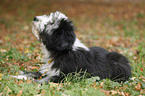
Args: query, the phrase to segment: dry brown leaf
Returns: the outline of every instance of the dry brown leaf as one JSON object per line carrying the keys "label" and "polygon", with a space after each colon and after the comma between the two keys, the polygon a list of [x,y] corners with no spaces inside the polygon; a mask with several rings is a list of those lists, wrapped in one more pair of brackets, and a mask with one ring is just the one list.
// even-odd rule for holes
{"label": "dry brown leaf", "polygon": [[135,89],[138,91],[141,90],[141,83],[139,81],[136,87],[135,85]]}
{"label": "dry brown leaf", "polygon": [[7,85],[3,90],[3,92],[4,96],[8,96],[8,94],[12,92],[12,91]]}
{"label": "dry brown leaf", "polygon": [[117,94],[117,91],[111,90],[111,94],[113,95]]}
{"label": "dry brown leaf", "polygon": [[145,88],[144,90],[142,89],[141,88],[140,93],[144,93],[145,95]]}
{"label": "dry brown leaf", "polygon": [[125,93],[124,92],[120,92],[120,95],[125,96]]}
{"label": "dry brown leaf", "polygon": [[23,89],[21,89],[17,94],[16,96],[21,96],[22,94]]}
{"label": "dry brown leaf", "polygon": [[30,83],[33,81],[27,79],[26,81],[28,85]]}
{"label": "dry brown leaf", "polygon": [[46,91],[47,90],[42,89],[41,93],[39,93],[43,96],[45,95]]}
{"label": "dry brown leaf", "polygon": [[3,92],[1,92],[0,95],[1,96],[3,95]]}
{"label": "dry brown leaf", "polygon": [[57,83],[50,82],[49,85],[50,83],[50,87],[56,87],[60,85]]}
{"label": "dry brown leaf", "polygon": [[21,80],[17,82],[19,83],[17,84],[23,84],[24,83],[23,80]]}
{"label": "dry brown leaf", "polygon": [[126,94],[125,92],[125,96],[130,96],[130,93],[127,92]]}
{"label": "dry brown leaf", "polygon": [[104,86],[103,87],[104,82],[101,82],[100,87],[103,88]]}
{"label": "dry brown leaf", "polygon": [[28,66],[28,68],[33,69],[40,69],[38,67],[34,66]]}
{"label": "dry brown leaf", "polygon": [[1,77],[4,75],[0,73],[0,81],[1,80],[3,79]]}
{"label": "dry brown leaf", "polygon": [[70,96],[68,95],[67,95],[63,93],[62,92],[61,96]]}
{"label": "dry brown leaf", "polygon": [[132,77],[132,80],[135,80],[136,78],[137,77]]}
{"label": "dry brown leaf", "polygon": [[108,95],[112,92],[101,89],[101,91],[105,93],[107,95]]}
{"label": "dry brown leaf", "polygon": [[143,68],[141,68],[140,69],[143,73]]}

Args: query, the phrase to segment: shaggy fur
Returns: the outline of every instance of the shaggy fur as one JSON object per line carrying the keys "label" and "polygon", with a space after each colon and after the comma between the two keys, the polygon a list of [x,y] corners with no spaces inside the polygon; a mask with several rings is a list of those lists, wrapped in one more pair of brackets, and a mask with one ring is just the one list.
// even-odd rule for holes
{"label": "shaggy fur", "polygon": [[[109,79],[119,82],[128,80],[128,79],[131,75],[131,67],[129,64],[129,62],[126,57],[116,52],[109,52],[106,50],[100,47],[89,47],[89,48],[84,45],[77,39],[75,34],[74,31],[74,26],[72,22],[63,13],[59,12],[56,12],[49,15],[36,16],[33,21],[33,27],[32,31],[37,38],[38,40],[42,42],[42,53],[44,53],[44,56],[43,61],[45,64],[40,68],[38,72],[33,73],[27,72],[21,72],[26,74],[20,75],[15,78],[22,79],[22,78],[26,79],[30,79],[35,78],[38,82],[51,81],[56,82],[60,82],[65,77],[63,76],[73,72],[77,72],[81,71],[87,73],[86,77],[98,76],[102,79],[108,78]],[[48,63],[49,60],[52,59],[52,63]],[[40,77],[40,76],[44,78],[41,79],[36,79]]]}

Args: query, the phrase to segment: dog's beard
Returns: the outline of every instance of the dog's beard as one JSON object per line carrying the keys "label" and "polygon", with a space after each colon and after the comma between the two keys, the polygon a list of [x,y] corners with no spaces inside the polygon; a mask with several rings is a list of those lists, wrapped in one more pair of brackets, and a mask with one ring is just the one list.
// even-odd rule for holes
{"label": "dog's beard", "polygon": [[33,24],[32,28],[32,32],[37,39],[40,40],[38,31],[34,26]]}
{"label": "dog's beard", "polygon": [[45,29],[44,24],[41,24],[40,22],[33,22],[32,25],[32,32],[37,39],[40,40],[40,37],[39,35],[42,31],[43,33],[44,27]]}

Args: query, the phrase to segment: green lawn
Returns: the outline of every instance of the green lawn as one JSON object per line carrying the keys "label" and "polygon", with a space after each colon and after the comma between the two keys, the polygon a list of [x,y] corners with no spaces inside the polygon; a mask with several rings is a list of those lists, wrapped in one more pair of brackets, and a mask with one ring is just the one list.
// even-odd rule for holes
{"label": "green lawn", "polygon": [[[12,3],[7,0],[0,0],[0,13],[2,13],[0,16],[0,96],[49,96],[102,96],[108,95],[139,96],[144,96],[145,92],[145,2],[113,2],[113,3],[97,1],[90,1],[86,0],[82,1],[77,1],[69,0],[65,2],[63,1],[57,1],[49,0],[51,1],[44,0],[40,1],[34,0],[28,1],[22,0],[22,3],[18,0],[14,0]],[[97,82],[94,81],[99,78],[97,77],[86,79],[80,80],[76,75],[74,81],[70,81],[68,75],[64,83],[57,84],[57,83],[40,84],[29,80],[19,80],[12,78],[12,75],[18,75],[20,70],[37,71],[41,64],[39,57],[41,56],[40,49],[40,44],[33,35],[31,31],[31,22],[34,16],[39,15],[45,14],[49,14],[49,12],[53,12],[58,10],[65,13],[66,13],[73,22],[76,27],[76,33],[79,39],[87,46],[100,46],[109,50],[110,51],[116,51],[121,53],[128,57],[129,60],[132,67],[132,77],[130,80],[123,83],[119,83],[108,80],[104,80]]]}

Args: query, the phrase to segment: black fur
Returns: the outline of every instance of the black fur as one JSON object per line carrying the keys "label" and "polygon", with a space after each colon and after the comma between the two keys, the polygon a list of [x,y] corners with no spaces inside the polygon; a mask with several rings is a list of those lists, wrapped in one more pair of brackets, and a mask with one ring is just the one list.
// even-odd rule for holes
{"label": "black fur", "polygon": [[53,58],[54,63],[52,67],[52,69],[54,68],[60,70],[60,75],[58,76],[53,76],[51,79],[51,81],[58,82],[64,78],[61,77],[63,77],[61,73],[66,74],[68,74],[74,72],[78,72],[81,70],[90,74],[91,75],[87,77],[95,76],[99,76],[102,79],[108,78],[110,79],[118,82],[125,81],[131,76],[131,67],[129,64],[129,62],[126,57],[116,52],[109,52],[106,50],[100,47],[90,47],[88,51],[82,48],[78,48],[75,52],[72,47],[74,43],[76,38],[74,31],[73,25],[71,21],[62,19],[58,28],[52,30],[52,34],[47,34],[47,30],[44,30],[44,32],[40,33],[40,37],[42,40],[47,49],[50,53],[51,58]]}
{"label": "black fur", "polygon": [[48,33],[47,35],[47,31],[45,29],[43,33],[42,31],[40,34],[40,38],[42,38],[42,42],[46,45],[47,50],[52,51],[56,51],[54,52],[58,51],[62,51],[66,50],[64,51],[71,50],[72,48],[72,46],[74,42],[76,37],[74,32],[73,32],[74,30],[73,25],[71,21],[62,19],[60,22],[60,24],[58,28],[57,29],[53,29],[52,32],[51,37]]}

